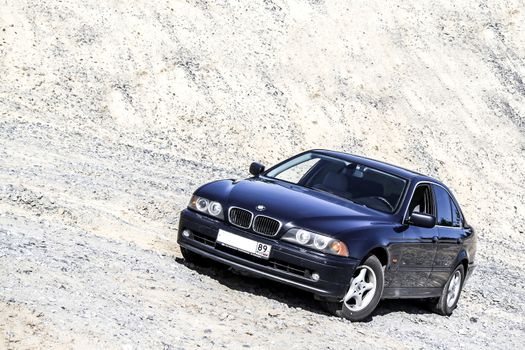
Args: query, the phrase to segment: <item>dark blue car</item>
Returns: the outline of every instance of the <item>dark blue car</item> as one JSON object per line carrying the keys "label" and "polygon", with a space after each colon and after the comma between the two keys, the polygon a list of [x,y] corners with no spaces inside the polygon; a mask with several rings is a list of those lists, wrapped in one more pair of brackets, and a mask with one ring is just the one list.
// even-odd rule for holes
{"label": "dark blue car", "polygon": [[428,298],[435,310],[444,315],[450,315],[456,306],[464,283],[473,270],[476,245],[474,230],[466,222],[457,202],[449,189],[439,181],[420,174],[374,160],[338,152],[322,150],[312,150],[293,157],[267,170],[260,164],[253,162],[249,169],[253,177],[243,180],[220,180],[202,186],[194,194],[187,209],[181,212],[178,240],[185,260],[197,264],[208,258],[228,265],[234,268],[312,292],[331,313],[353,320],[361,320],[369,316],[382,298]]}

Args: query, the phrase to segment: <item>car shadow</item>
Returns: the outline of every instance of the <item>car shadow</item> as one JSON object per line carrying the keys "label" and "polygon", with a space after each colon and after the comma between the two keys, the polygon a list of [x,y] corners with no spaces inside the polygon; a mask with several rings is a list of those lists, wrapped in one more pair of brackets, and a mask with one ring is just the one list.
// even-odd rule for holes
{"label": "car shadow", "polygon": [[425,300],[421,299],[383,299],[379,304],[375,311],[372,313],[372,317],[377,316],[381,316],[396,312],[401,312],[414,315],[428,314],[432,314],[431,308],[429,306],[429,302]]}
{"label": "car shadow", "polygon": [[[205,266],[200,266],[188,263],[182,258],[176,257],[176,262],[198,273],[212,278],[221,284],[231,289],[261,296],[278,301],[294,308],[300,308],[307,311],[328,316],[333,316],[322,307],[322,303],[314,299],[312,293],[295,288],[270,280],[243,273],[233,269],[225,265],[212,261],[207,261]],[[389,299],[381,301],[376,309],[369,318],[362,322],[370,322],[376,316],[381,316],[396,312],[403,312],[409,314],[427,314],[432,313],[425,301],[418,299]]]}
{"label": "car shadow", "polygon": [[190,263],[185,262],[184,259],[176,257],[176,262],[198,273],[212,278],[221,284],[231,289],[269,298],[286,304],[290,307],[298,308],[317,313],[322,313],[328,315],[328,313],[324,312],[318,302],[314,300],[311,293],[275,282],[267,279],[261,278],[235,270],[225,265],[211,261],[207,261],[205,266],[200,266]]}

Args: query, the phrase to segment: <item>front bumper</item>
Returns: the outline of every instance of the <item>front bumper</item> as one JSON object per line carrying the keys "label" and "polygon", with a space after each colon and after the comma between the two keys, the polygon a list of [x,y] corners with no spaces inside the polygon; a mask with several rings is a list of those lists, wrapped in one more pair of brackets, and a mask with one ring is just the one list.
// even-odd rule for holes
{"label": "front bumper", "polygon": [[[205,216],[191,210],[186,209],[181,212],[177,242],[180,246],[200,255],[225,264],[239,270],[276,281],[311,292],[319,296],[327,298],[342,298],[346,292],[352,275],[358,264],[357,260],[335,256],[329,256],[272,238],[245,231],[222,221]],[[272,250],[268,260],[252,256],[223,246],[215,243],[219,228],[224,230],[263,243],[272,245]],[[191,231],[190,237],[183,237],[182,232],[186,229]],[[312,275],[315,271],[321,277],[316,281],[312,279]]]}

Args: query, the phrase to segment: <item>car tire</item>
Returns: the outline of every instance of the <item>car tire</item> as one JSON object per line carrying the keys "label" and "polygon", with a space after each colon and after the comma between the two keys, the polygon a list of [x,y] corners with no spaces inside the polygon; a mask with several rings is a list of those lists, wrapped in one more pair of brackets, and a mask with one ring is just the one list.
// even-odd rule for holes
{"label": "car tire", "polygon": [[185,262],[193,264],[199,266],[203,266],[207,265],[208,259],[194,252],[183,247],[180,247],[182,255],[185,261]]}
{"label": "car tire", "polygon": [[456,307],[462,290],[465,274],[464,266],[460,263],[453,271],[444,287],[441,295],[438,300],[434,299],[431,305],[433,311],[439,314],[446,316],[450,316]]}
{"label": "car tire", "polygon": [[363,264],[357,267],[353,275],[346,295],[340,302],[323,302],[324,308],[329,312],[334,315],[345,318],[351,321],[362,321],[368,318],[377,306],[382,296],[384,283],[384,268],[378,258],[372,255],[367,258]]}

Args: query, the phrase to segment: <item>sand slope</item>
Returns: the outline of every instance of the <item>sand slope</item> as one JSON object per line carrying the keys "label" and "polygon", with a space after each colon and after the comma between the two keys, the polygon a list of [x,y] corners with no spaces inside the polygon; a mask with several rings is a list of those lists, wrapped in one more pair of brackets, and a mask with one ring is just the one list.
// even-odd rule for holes
{"label": "sand slope", "polygon": [[[509,348],[523,344],[525,301],[525,239],[525,4],[521,1],[388,2],[370,1],[279,1],[207,3],[202,1],[68,1],[26,1],[0,0],[0,331],[0,347],[25,348],[34,346],[75,347],[204,347],[343,347],[343,340],[364,347],[486,347]],[[479,232],[479,269],[467,286],[455,315],[447,319],[430,313],[415,302],[389,301],[382,304],[371,322],[357,325],[325,315],[307,294],[215,269],[194,270],[180,263],[175,239],[178,215],[197,186],[212,179],[247,176],[247,168],[252,159],[271,164],[308,148],[327,148],[365,155],[435,176],[452,187],[469,221]]]}

